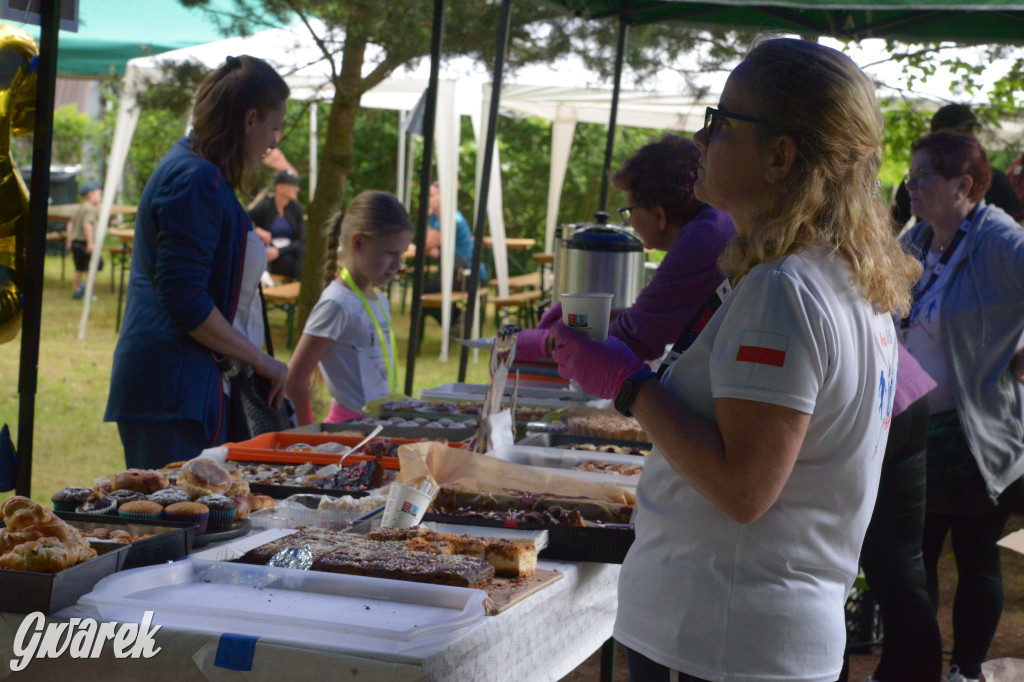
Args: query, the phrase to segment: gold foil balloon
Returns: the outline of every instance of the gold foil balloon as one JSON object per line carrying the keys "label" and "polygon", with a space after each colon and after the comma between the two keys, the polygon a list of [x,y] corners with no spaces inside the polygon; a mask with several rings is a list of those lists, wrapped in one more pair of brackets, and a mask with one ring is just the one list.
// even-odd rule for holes
{"label": "gold foil balloon", "polygon": [[0,24],[0,344],[12,340],[21,328],[22,298],[19,287],[25,263],[29,222],[29,195],[23,180],[10,155],[10,135],[30,135],[34,129],[38,50],[37,42],[26,32],[13,26]]}

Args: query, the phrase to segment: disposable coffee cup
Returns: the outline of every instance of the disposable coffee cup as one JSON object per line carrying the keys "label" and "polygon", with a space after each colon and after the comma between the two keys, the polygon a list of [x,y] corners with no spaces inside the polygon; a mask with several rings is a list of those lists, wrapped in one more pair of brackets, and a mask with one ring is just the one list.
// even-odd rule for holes
{"label": "disposable coffee cup", "polygon": [[382,516],[381,527],[407,528],[417,526],[421,521],[432,501],[431,496],[405,484],[392,483]]}
{"label": "disposable coffee cup", "polygon": [[562,293],[560,297],[562,308],[562,321],[565,326],[583,334],[596,341],[603,341],[607,339],[612,300],[614,295],[610,293]]}

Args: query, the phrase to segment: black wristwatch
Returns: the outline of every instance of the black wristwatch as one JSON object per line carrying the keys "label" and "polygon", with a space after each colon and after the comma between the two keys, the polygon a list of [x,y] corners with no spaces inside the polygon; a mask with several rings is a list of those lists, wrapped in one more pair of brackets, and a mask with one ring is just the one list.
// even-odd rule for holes
{"label": "black wristwatch", "polygon": [[625,381],[616,397],[614,401],[614,406],[616,410],[625,416],[632,416],[630,409],[637,396],[641,385],[650,379],[656,377],[656,373],[648,369],[644,369],[637,372],[632,375]]}

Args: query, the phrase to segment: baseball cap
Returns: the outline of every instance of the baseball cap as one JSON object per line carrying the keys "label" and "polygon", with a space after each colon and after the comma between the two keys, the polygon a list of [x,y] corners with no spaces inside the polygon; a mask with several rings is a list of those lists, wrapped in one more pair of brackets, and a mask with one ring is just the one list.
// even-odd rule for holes
{"label": "baseball cap", "polygon": [[299,185],[299,177],[287,170],[282,170],[277,175],[275,184],[280,184]]}
{"label": "baseball cap", "polygon": [[931,122],[931,132],[942,130],[953,129],[968,125],[976,128],[981,126],[969,106],[962,104],[949,104],[940,108],[933,116]]}
{"label": "baseball cap", "polygon": [[96,182],[92,181],[85,181],[80,187],[79,192],[81,196],[85,196],[94,191],[100,189],[102,189],[102,185]]}

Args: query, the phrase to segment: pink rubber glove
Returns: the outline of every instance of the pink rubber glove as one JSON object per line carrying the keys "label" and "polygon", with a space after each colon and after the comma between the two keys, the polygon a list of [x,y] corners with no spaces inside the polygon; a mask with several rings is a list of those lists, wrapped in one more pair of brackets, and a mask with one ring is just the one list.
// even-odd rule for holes
{"label": "pink rubber glove", "polygon": [[544,314],[541,318],[537,326],[537,329],[545,330],[549,329],[557,322],[561,321],[562,317],[562,307],[560,301],[551,306]]}
{"label": "pink rubber glove", "polygon": [[549,334],[549,329],[525,329],[517,334],[514,360],[525,362],[535,362],[549,359],[547,353],[547,349]]}
{"label": "pink rubber glove", "polygon": [[583,391],[598,398],[613,399],[617,396],[626,380],[634,374],[649,367],[632,352],[624,342],[615,337],[610,337],[604,342],[596,342],[558,322],[550,330],[557,344],[551,356],[559,363],[558,371],[560,376],[575,380]]}

